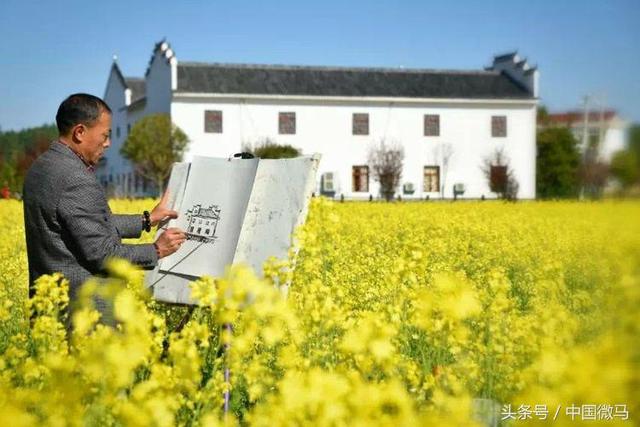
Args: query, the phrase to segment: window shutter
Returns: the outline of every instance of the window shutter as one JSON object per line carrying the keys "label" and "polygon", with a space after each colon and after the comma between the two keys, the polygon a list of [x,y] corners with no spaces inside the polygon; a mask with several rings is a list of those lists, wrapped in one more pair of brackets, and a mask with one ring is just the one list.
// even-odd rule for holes
{"label": "window shutter", "polygon": [[440,136],[440,115],[424,115],[424,136]]}
{"label": "window shutter", "polygon": [[205,110],[205,133],[222,133],[223,129],[222,118],[222,110]]}
{"label": "window shutter", "polygon": [[280,112],[279,115],[279,134],[296,134],[296,119],[295,112]]}
{"label": "window shutter", "polygon": [[507,127],[506,116],[492,116],[491,128],[492,130],[492,137],[507,137]]}

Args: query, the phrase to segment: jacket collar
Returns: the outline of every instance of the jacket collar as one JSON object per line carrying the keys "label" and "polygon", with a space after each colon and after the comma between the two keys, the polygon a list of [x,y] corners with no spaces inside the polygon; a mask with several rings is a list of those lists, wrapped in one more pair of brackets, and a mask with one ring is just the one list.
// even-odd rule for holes
{"label": "jacket collar", "polygon": [[51,149],[56,152],[60,153],[68,157],[74,158],[80,161],[87,171],[94,172],[95,170],[94,166],[90,165],[80,154],[71,149],[68,145],[64,143],[59,140],[55,140],[51,145]]}

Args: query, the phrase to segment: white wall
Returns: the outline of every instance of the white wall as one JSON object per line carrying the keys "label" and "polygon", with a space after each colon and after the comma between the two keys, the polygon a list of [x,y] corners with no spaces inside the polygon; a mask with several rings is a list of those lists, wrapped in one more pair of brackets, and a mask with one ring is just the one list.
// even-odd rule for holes
{"label": "white wall", "polygon": [[[318,178],[325,172],[335,172],[338,196],[342,193],[349,198],[368,198],[369,194],[378,195],[378,187],[371,176],[369,193],[352,193],[352,166],[367,163],[368,147],[382,137],[402,143],[405,149],[404,173],[401,182],[412,182],[417,190],[413,197],[423,197],[423,166],[438,164],[435,158],[436,147],[450,143],[454,150],[446,178],[445,198],[453,197],[452,188],[454,183],[464,183],[466,187],[465,198],[494,197],[480,168],[482,161],[496,149],[502,147],[510,159],[520,186],[518,197],[523,198],[535,198],[535,131],[536,115],[535,100],[518,103],[437,102],[409,102],[395,103],[360,100],[344,101],[289,99],[249,99],[214,97],[206,98],[184,97],[177,94],[171,105],[172,120],[185,131],[191,140],[185,158],[188,162],[195,155],[226,157],[240,151],[243,142],[254,142],[265,137],[274,138],[278,143],[289,144],[302,149],[305,154],[317,152],[322,154]],[[204,110],[223,110],[223,134],[204,133]],[[278,112],[296,112],[296,135],[278,135]],[[369,113],[369,136],[352,135],[352,113]],[[424,137],[423,114],[440,114],[440,137]],[[507,138],[491,137],[491,115],[507,115]],[[429,193],[430,197],[440,197],[440,193]]]}
{"label": "white wall", "polygon": [[[126,121],[127,113],[125,108],[125,87],[117,76],[115,69],[112,67],[105,92],[104,100],[112,110],[112,122],[111,145],[105,153],[106,162],[104,166],[98,169],[97,173],[99,181],[103,177],[108,178],[110,173],[115,178],[115,174],[119,172],[123,169],[125,161],[119,153],[120,148],[126,136],[126,129],[122,126]],[[120,128],[120,135],[118,136],[117,128]]]}
{"label": "white wall", "polygon": [[600,152],[601,156],[609,163],[615,152],[625,149],[627,144],[627,129],[623,127],[610,127],[605,132],[603,144],[601,145]]}

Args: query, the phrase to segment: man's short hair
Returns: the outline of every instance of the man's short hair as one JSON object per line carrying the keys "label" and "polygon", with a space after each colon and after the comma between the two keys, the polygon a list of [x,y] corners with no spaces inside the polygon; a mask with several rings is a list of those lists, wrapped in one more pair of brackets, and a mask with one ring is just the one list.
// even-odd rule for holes
{"label": "man's short hair", "polygon": [[111,115],[111,110],[107,104],[100,98],[89,94],[82,93],[79,93],[68,96],[59,106],[56,116],[56,123],[60,135],[66,135],[75,125],[80,124],[90,127],[98,120],[102,112],[107,112]]}

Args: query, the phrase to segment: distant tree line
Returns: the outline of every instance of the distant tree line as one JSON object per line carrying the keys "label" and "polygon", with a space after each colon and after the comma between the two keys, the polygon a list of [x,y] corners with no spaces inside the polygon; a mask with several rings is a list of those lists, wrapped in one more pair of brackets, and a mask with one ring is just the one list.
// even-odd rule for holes
{"label": "distant tree line", "polygon": [[0,187],[8,187],[13,194],[21,194],[25,174],[35,159],[42,153],[47,150],[51,142],[57,138],[58,134],[58,130],[54,124],[46,124],[41,126],[17,131],[0,131]]}

